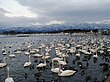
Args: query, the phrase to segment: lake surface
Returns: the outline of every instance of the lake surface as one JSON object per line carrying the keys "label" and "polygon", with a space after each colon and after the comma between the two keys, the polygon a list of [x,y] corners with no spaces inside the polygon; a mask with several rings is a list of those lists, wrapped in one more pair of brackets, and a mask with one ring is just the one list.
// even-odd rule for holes
{"label": "lake surface", "polygon": [[[107,61],[106,62],[106,58],[109,60],[110,60],[110,54],[105,52],[104,54],[100,54],[98,53],[99,56],[96,62],[94,62],[93,56],[89,56],[91,57],[86,61],[84,61],[85,57],[84,54],[81,53],[81,56],[79,60],[76,59],[75,54],[77,53],[73,53],[67,58],[68,64],[68,65],[63,67],[66,69],[70,69],[70,67],[78,71],[74,75],[67,77],[59,77],[58,74],[56,74],[52,73],[50,69],[51,69],[51,59],[55,57],[55,48],[53,47],[49,53],[51,57],[48,60],[47,65],[45,69],[40,69],[40,70],[36,67],[39,63],[43,61],[39,58],[35,58],[32,56],[31,55],[31,59],[33,66],[31,67],[24,68],[24,63],[28,61],[28,56],[24,54],[24,51],[21,52],[21,54],[15,54],[16,55],[15,58],[10,58],[9,56],[10,54],[14,54],[14,50],[15,51],[18,47],[23,48],[27,46],[23,44],[28,41],[32,43],[32,48],[37,48],[39,47],[41,43],[48,45],[54,40],[56,41],[56,44],[60,41],[64,40],[66,42],[64,43],[69,43],[71,39],[74,39],[74,42],[79,42],[82,40],[87,41],[85,40],[89,38],[94,39],[101,39],[105,40],[104,43],[104,44],[106,47],[110,47],[110,36],[104,35],[98,35],[80,34],[66,35],[62,34],[42,35],[34,34],[27,37],[18,37],[14,35],[0,35],[0,62],[3,62],[3,60],[2,60],[4,55],[2,55],[2,49],[5,48],[7,53],[6,55],[7,59],[6,58],[7,66],[11,67],[10,68],[10,76],[13,77],[14,81],[17,82],[87,82],[101,82],[105,79],[104,77],[110,72],[110,68],[108,68],[108,70],[103,71],[102,67],[100,65],[101,63],[105,63],[109,65],[110,67],[110,61]],[[7,72],[6,67],[4,68],[0,68],[0,82],[4,82],[7,77]],[[80,61],[85,68],[83,69],[80,68],[78,64]],[[12,47],[4,47],[7,45],[12,45]],[[39,74],[39,77],[36,76],[36,74]],[[102,56],[105,55],[108,54],[107,56]],[[87,63],[88,62],[88,66],[87,68]],[[42,54],[42,52],[39,53]]]}

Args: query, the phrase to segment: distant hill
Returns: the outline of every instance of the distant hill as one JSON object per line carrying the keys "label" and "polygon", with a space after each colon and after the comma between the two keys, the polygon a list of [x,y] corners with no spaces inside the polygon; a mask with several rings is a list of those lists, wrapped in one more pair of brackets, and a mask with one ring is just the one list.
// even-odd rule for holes
{"label": "distant hill", "polygon": [[66,32],[76,32],[85,31],[96,30],[94,31],[101,30],[110,30],[110,24],[99,24],[91,23],[93,24],[86,23],[82,23],[84,24],[81,23],[79,24],[70,24],[72,25],[66,24],[60,25],[56,24],[52,25],[39,25],[27,26],[23,26],[17,27],[19,26],[14,27],[10,26],[0,26],[0,33],[3,34],[10,34],[25,33],[51,33]]}

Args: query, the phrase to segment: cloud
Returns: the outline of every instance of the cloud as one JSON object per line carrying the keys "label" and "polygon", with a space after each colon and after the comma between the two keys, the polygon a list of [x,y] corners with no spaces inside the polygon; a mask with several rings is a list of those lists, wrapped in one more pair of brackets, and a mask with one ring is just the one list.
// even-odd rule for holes
{"label": "cloud", "polygon": [[53,21],[49,21],[49,22],[45,24],[47,25],[58,24],[62,25],[63,23],[64,25],[65,21],[60,21],[54,20]]}
{"label": "cloud", "polygon": [[2,0],[0,4],[0,8],[5,9],[3,10],[9,11],[4,14],[4,15],[8,17],[22,17],[22,16],[26,17],[33,18],[37,17],[37,14],[34,13],[29,10],[28,11],[28,7],[23,6],[18,3],[18,2],[14,0],[10,0],[9,2],[5,0]]}
{"label": "cloud", "polygon": [[21,5],[25,6],[29,6],[31,11],[38,13],[40,17],[40,20],[44,19],[43,20],[45,21],[46,19],[46,22],[52,20],[64,20],[70,22],[80,21],[95,20],[106,19],[110,17],[110,10],[109,12],[110,5],[109,7],[110,3],[110,0],[68,0],[70,1],[64,0],[37,0],[38,1],[34,0],[17,0]]}
{"label": "cloud", "polygon": [[31,25],[44,25],[42,24],[37,22],[35,23],[31,23]]}
{"label": "cloud", "polygon": [[[11,0],[9,1],[5,0],[1,0],[0,4],[0,8],[7,12],[2,12],[1,18],[0,20],[0,24],[2,24],[4,20],[4,23],[20,25],[35,24],[50,24],[59,23],[56,21],[62,20],[66,22],[67,23],[83,22],[90,21],[108,20],[110,19],[110,0]],[[10,19],[12,21],[10,21],[6,19]],[[51,22],[48,22],[49,21]]]}

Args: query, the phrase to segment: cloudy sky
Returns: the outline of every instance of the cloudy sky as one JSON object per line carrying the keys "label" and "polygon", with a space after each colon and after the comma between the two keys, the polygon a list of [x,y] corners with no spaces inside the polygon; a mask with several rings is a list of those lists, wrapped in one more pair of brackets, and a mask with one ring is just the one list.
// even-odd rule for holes
{"label": "cloudy sky", "polygon": [[110,20],[110,0],[0,0],[0,25],[15,25],[13,26],[22,25],[38,25],[47,24],[45,25],[56,24],[73,23],[80,22],[95,21]]}

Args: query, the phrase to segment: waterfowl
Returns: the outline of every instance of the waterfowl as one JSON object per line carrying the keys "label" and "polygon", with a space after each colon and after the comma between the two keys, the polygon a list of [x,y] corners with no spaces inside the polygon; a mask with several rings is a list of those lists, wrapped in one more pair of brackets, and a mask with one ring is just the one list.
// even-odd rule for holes
{"label": "waterfowl", "polygon": [[31,64],[30,54],[29,57],[29,61],[24,64],[24,67],[28,67],[31,66],[32,62]]}
{"label": "waterfowl", "polygon": [[0,68],[2,68],[6,66],[7,65],[6,61],[6,57],[3,58],[3,63],[0,63]]}
{"label": "waterfowl", "polygon": [[7,67],[7,79],[6,77],[5,82],[14,82],[13,78],[9,76],[9,67]]}

